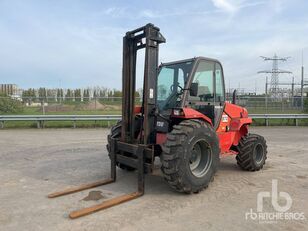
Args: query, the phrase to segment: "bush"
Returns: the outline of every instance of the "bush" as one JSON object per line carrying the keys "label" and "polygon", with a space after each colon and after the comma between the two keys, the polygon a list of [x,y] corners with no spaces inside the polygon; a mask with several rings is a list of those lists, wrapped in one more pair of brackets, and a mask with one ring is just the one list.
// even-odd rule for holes
{"label": "bush", "polygon": [[12,99],[9,97],[2,94],[0,94],[0,114],[15,113],[19,113],[23,111],[23,108],[22,103],[16,100]]}

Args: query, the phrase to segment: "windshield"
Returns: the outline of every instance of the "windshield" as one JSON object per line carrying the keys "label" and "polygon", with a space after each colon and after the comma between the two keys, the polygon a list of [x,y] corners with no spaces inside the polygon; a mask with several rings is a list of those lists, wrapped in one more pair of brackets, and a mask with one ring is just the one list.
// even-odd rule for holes
{"label": "windshield", "polygon": [[157,86],[157,100],[158,106],[160,110],[165,110],[180,106],[181,96],[182,94],[192,68],[192,61],[184,62],[175,64],[167,65],[163,65],[160,70],[158,77]]}

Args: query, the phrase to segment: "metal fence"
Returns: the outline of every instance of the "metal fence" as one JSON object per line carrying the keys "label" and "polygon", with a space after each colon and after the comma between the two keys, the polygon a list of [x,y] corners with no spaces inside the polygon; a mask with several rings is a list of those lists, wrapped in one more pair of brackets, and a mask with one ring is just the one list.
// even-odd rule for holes
{"label": "metal fence", "polygon": [[250,113],[270,113],[268,114],[275,113],[301,113],[303,112],[303,108],[300,96],[288,97],[275,98],[260,96],[238,96],[237,104],[238,104],[246,108],[247,108]]}
{"label": "metal fence", "polygon": [[[2,100],[8,100],[16,102],[19,106],[18,110],[13,114],[39,114],[43,115],[52,114],[99,114],[102,112],[108,113],[109,112],[120,112],[122,103],[122,97],[96,97],[82,98],[68,97],[64,98],[48,97],[10,97],[0,97],[0,105]],[[136,98],[136,105],[141,102],[139,98]],[[1,113],[1,107],[0,109],[0,115]]]}
{"label": "metal fence", "polygon": [[[121,110],[121,97],[98,97],[78,98],[68,97],[64,98],[50,97],[25,97],[21,98],[15,98],[15,101],[18,101],[21,106],[21,110],[13,114],[39,114],[43,115],[60,114],[120,114]],[[246,107],[251,114],[262,114],[281,113],[286,114],[303,113],[303,109],[300,96],[275,98],[260,96],[243,96],[239,95],[237,99],[237,104]],[[136,97],[136,105],[141,104],[141,99]],[[0,100],[5,98],[0,97]],[[231,100],[229,97],[227,100]]]}

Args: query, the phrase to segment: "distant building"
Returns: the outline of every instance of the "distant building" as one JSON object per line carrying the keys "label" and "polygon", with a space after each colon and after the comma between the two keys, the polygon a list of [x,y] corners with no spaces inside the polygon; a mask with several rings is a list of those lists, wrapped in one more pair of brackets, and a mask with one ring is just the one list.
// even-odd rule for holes
{"label": "distant building", "polygon": [[3,93],[9,95],[17,95],[18,91],[18,88],[16,84],[0,84],[0,93]]}

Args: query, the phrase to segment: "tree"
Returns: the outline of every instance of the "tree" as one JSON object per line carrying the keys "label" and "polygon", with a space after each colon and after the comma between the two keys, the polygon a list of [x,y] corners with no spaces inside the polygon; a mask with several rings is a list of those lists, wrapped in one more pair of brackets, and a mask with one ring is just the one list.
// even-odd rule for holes
{"label": "tree", "polygon": [[41,101],[42,103],[42,101],[46,101],[47,97],[47,95],[46,88],[41,88],[43,87],[39,88],[38,93],[40,102]]}
{"label": "tree", "polygon": [[77,102],[81,102],[81,89],[75,89],[74,94],[76,103]]}
{"label": "tree", "polygon": [[47,102],[55,102],[57,98],[57,91],[54,89],[45,89],[46,93],[46,98],[45,98]]}
{"label": "tree", "polygon": [[30,88],[30,94],[32,98],[33,96],[33,101],[37,101],[38,93],[37,95],[38,91],[37,93],[34,88]]}
{"label": "tree", "polygon": [[97,90],[95,89],[93,89],[93,98],[96,98],[97,96]]}
{"label": "tree", "polygon": [[57,100],[58,102],[62,102],[63,98],[63,89],[57,89]]}
{"label": "tree", "polygon": [[67,89],[67,91],[65,97],[66,101],[70,102],[73,101],[72,98],[73,97],[71,89]]}
{"label": "tree", "polygon": [[96,89],[98,94],[99,92],[99,95],[96,95],[102,98],[108,96],[108,90],[110,89],[103,87],[97,87]]}
{"label": "tree", "polygon": [[22,94],[22,101],[25,103],[31,104],[32,101],[36,98],[35,91],[35,90],[30,88],[28,89],[23,91]]}
{"label": "tree", "polygon": [[0,94],[0,114],[15,113],[19,113],[23,111],[23,108],[21,102],[17,100],[13,99],[8,96],[4,94]]}
{"label": "tree", "polygon": [[83,100],[84,102],[88,102],[89,100],[90,94],[89,89],[84,89],[83,96]]}
{"label": "tree", "polygon": [[113,97],[122,97],[122,91],[121,91],[114,89],[113,92]]}

